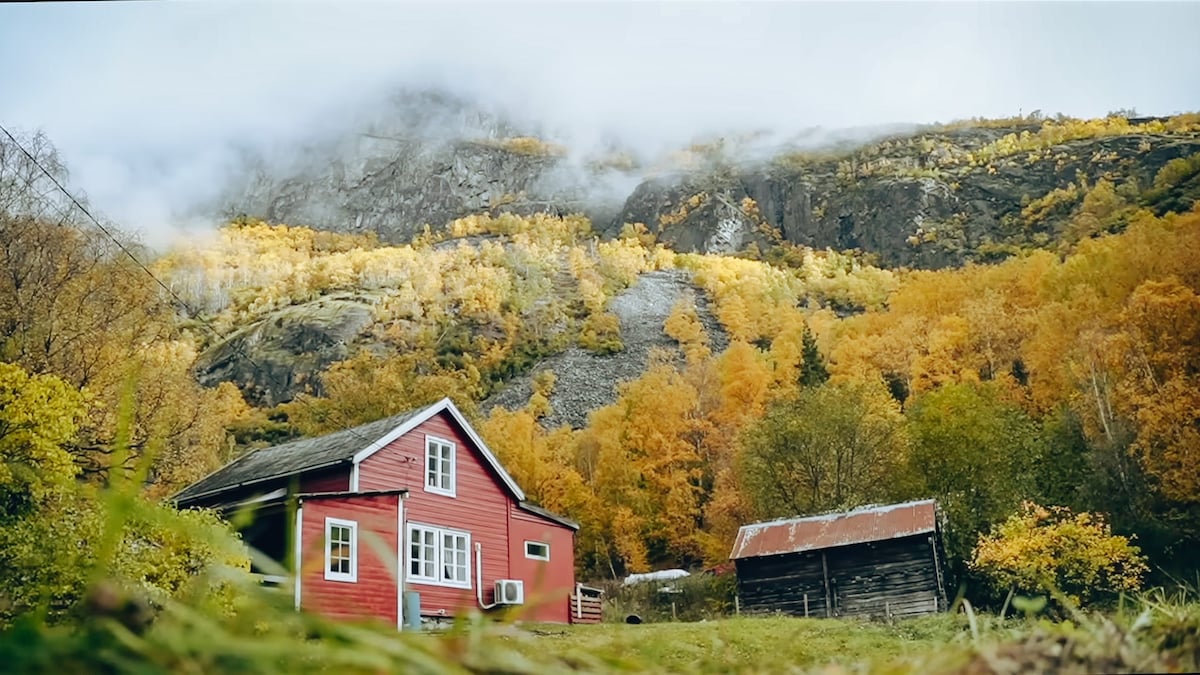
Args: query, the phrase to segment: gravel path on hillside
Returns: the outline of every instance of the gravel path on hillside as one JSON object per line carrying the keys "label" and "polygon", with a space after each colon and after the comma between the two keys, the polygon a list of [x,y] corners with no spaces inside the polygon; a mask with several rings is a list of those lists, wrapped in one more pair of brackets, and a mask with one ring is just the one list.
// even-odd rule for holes
{"label": "gravel path on hillside", "polygon": [[650,350],[655,347],[677,349],[675,341],[664,333],[663,326],[675,303],[688,294],[694,295],[701,319],[709,333],[715,353],[727,347],[727,338],[710,312],[704,294],[692,286],[688,272],[674,270],[651,272],[641,276],[639,281],[611,301],[609,309],[618,316],[624,350],[616,354],[601,356],[576,347],[542,360],[527,374],[514,380],[504,389],[485,400],[482,407],[485,412],[498,405],[510,409],[523,408],[531,394],[531,382],[534,374],[549,369],[556,374],[556,383],[550,400],[552,411],[543,422],[548,429],[565,424],[578,429],[586,424],[588,412],[615,401],[617,383],[637,378],[645,370]]}

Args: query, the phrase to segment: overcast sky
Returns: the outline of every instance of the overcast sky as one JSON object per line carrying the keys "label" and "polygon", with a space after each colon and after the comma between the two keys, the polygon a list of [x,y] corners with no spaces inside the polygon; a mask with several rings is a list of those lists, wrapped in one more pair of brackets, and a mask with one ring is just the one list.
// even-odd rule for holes
{"label": "overcast sky", "polygon": [[398,86],[439,85],[541,123],[581,145],[610,134],[646,148],[731,129],[797,130],[1010,115],[1035,110],[1093,117],[1121,107],[1158,115],[1200,109],[1200,3],[622,3],[265,3],[243,2],[169,3],[138,2],[0,5],[0,122],[11,129],[48,132],[73,171],[72,184],[87,191],[94,205],[120,224],[149,233],[168,225],[176,212],[218,189],[235,145],[292,144],[322,130],[335,129],[371,100]]}

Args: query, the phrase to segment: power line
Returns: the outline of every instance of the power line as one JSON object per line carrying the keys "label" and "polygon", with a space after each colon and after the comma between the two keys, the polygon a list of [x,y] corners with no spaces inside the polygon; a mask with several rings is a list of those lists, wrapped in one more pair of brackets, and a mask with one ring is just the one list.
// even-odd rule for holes
{"label": "power line", "polygon": [[[217,339],[223,341],[228,339],[210,321],[195,310],[137,258],[133,252],[126,246],[106,227],[65,187],[1,124],[0,130],[25,157],[51,181],[70,201],[78,209],[139,268],[170,296],[188,315],[195,316],[208,331]],[[245,359],[254,370],[264,375],[276,385],[283,384],[266,369],[258,365],[238,343],[235,347],[235,353]],[[368,439],[343,422],[341,428],[369,444],[378,439]],[[300,402],[314,412],[318,412],[304,397],[299,395],[292,400]],[[32,189],[32,180],[26,180],[26,184]],[[64,221],[67,214],[63,211]]]}
{"label": "power line", "polygon": [[158,278],[119,240],[82,204],[30,153],[23,146],[7,129],[0,125],[0,129],[19,150],[70,200],[73,205],[77,208],[127,256],[177,302],[186,310],[191,311],[189,305],[180,298],[177,294]]}

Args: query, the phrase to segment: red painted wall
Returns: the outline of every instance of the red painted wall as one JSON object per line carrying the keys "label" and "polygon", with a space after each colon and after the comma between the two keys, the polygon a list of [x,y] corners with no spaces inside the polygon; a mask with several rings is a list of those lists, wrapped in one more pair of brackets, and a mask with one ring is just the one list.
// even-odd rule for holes
{"label": "red painted wall", "polygon": [[349,465],[335,467],[318,472],[306,473],[301,476],[299,493],[344,492],[350,490],[350,470]]}
{"label": "red painted wall", "polygon": [[[449,413],[443,412],[415,428],[362,462],[359,471],[359,489],[363,491],[410,488],[410,495],[405,504],[406,521],[467,531],[471,534],[470,590],[409,581],[406,590],[420,593],[422,615],[451,617],[477,606],[475,544],[482,545],[483,601],[488,604],[493,600],[495,579],[512,578],[509,566],[509,520],[507,515],[512,499]],[[424,486],[426,434],[456,443],[456,496],[452,497],[425,491]]]}
{"label": "red painted wall", "polygon": [[[301,607],[333,617],[344,618],[376,617],[397,624],[397,586],[396,572],[398,517],[398,494],[371,496],[353,496],[305,499],[301,505],[302,531],[301,568]],[[358,526],[357,542],[358,554],[357,580],[353,582],[325,580],[324,572],[325,521],[327,517],[355,521]]]}
{"label": "red painted wall", "polygon": [[[520,610],[521,618],[534,621],[569,622],[569,599],[575,584],[573,551],[574,545],[574,532],[570,529],[524,510],[512,503],[510,507],[510,571],[512,578],[524,580],[525,606]],[[550,551],[549,562],[526,557],[525,544],[527,540],[549,544]]]}

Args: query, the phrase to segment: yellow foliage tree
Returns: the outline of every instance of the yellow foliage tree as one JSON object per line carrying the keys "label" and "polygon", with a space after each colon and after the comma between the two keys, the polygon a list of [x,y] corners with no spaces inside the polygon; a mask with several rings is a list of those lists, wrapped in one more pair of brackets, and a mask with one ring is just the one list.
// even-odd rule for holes
{"label": "yellow foliage tree", "polygon": [[1115,597],[1118,593],[1138,591],[1148,567],[1138,548],[1125,537],[1114,535],[1102,516],[1090,513],[1074,513],[1063,507],[1044,507],[1025,501],[1020,511],[980,538],[971,558],[970,567],[983,576],[1001,593],[1013,590],[1029,594],[1044,593],[1063,594],[1068,601],[1077,606]]}
{"label": "yellow foliage tree", "polygon": [[592,482],[597,498],[624,514],[611,520],[606,534],[609,544],[626,568],[638,572],[647,563],[640,553],[649,544],[680,558],[699,554],[695,535],[700,512],[699,499],[700,456],[689,435],[694,428],[698,393],[673,368],[663,363],[651,366],[643,377],[620,386],[620,396],[616,402],[593,412],[579,444],[595,454]]}
{"label": "yellow foliage tree", "polygon": [[1116,385],[1116,411],[1136,422],[1137,434],[1133,447],[1150,473],[1158,480],[1164,495],[1173,500],[1188,503],[1200,502],[1200,400],[1200,295],[1173,276],[1163,281],[1146,281],[1134,291],[1121,317],[1125,330],[1115,338],[1112,347],[1120,361],[1117,367],[1120,378]]}

